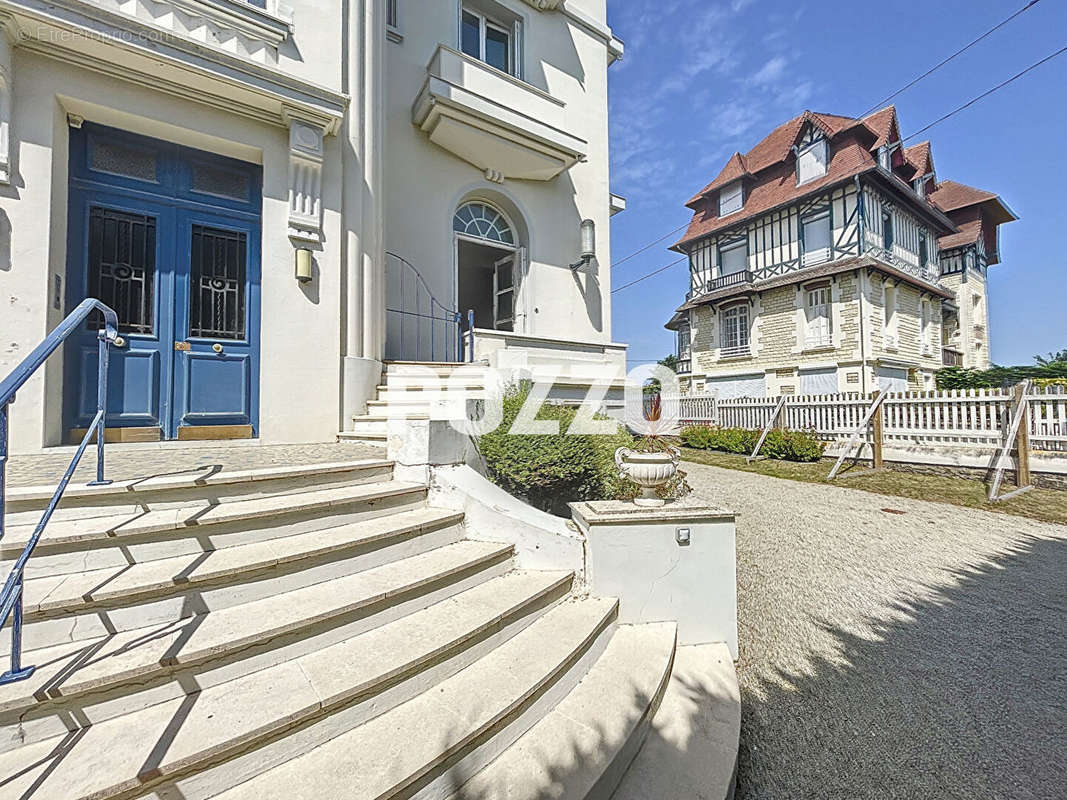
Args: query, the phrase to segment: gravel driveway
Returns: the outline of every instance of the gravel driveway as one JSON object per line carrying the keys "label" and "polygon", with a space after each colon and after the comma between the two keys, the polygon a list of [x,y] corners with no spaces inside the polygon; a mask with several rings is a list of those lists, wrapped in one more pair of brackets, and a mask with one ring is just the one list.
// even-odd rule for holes
{"label": "gravel driveway", "polygon": [[1067,527],[956,507],[689,464],[685,466],[697,496],[738,511],[738,579],[741,650],[738,668],[744,705],[737,797],[749,800],[796,798],[963,798],[1060,799],[1067,793]]}

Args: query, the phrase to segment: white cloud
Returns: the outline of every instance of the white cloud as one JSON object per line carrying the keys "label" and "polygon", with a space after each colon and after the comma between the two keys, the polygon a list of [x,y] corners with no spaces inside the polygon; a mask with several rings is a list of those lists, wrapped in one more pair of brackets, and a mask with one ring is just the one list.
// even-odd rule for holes
{"label": "white cloud", "polygon": [[767,85],[774,84],[782,78],[788,65],[788,60],[783,56],[778,55],[769,60],[751,77],[751,81],[757,85]]}

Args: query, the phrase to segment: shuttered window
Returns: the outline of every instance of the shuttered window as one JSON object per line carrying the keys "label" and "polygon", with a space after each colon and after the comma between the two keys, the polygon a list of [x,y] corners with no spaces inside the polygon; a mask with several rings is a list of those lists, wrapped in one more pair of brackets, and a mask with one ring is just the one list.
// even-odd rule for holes
{"label": "shuttered window", "polygon": [[748,267],[748,254],[747,243],[743,241],[735,245],[732,245],[727,248],[723,248],[720,252],[721,261],[720,266],[720,276],[732,274],[746,270]]}
{"label": "shuttered window", "polygon": [[821,139],[799,150],[797,157],[797,183],[802,184],[826,174],[828,166],[828,143],[826,139]]}
{"label": "shuttered window", "polygon": [[831,224],[830,217],[828,213],[803,220],[803,262],[805,266],[813,265],[829,261],[831,257]]}
{"label": "shuttered window", "polygon": [[719,196],[719,217],[725,216],[741,210],[743,206],[743,186],[741,182],[737,182],[722,189]]}

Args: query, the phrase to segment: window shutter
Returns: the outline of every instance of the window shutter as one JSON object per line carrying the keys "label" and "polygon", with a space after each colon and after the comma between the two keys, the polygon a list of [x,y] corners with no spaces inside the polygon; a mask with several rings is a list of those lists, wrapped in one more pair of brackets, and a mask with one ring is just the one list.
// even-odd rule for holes
{"label": "window shutter", "polygon": [[719,217],[740,211],[743,206],[743,186],[741,182],[736,182],[720,190],[719,201]]}

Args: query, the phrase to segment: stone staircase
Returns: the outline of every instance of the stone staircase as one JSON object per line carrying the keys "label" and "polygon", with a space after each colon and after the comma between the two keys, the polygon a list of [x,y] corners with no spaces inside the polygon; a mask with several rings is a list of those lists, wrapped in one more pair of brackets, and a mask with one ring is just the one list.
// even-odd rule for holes
{"label": "stone staircase", "polygon": [[[556,798],[610,797],[641,743],[669,681],[675,650],[674,624],[619,626],[616,601],[577,594],[572,573],[516,570],[512,545],[467,539],[464,515],[428,506],[426,486],[394,480],[392,463],[375,460],[170,476],[69,490],[26,570],[23,663],[38,667],[28,680],[0,687],[0,798],[199,800],[203,798],[520,798],[545,796],[528,774],[531,766],[550,771]],[[7,533],[0,546],[5,571],[23,547],[51,489],[8,489]],[[386,372],[387,391],[407,391],[403,368]]]}
{"label": "stone staircase", "polygon": [[448,363],[434,364],[410,362],[387,362],[383,369],[382,384],[378,386],[376,399],[368,402],[368,414],[353,417],[351,430],[340,433],[339,440],[369,444],[384,445],[387,439],[387,425],[390,418],[413,419],[428,419],[432,413],[439,418],[461,415],[466,400],[484,397],[486,386],[486,365],[481,363]]}

